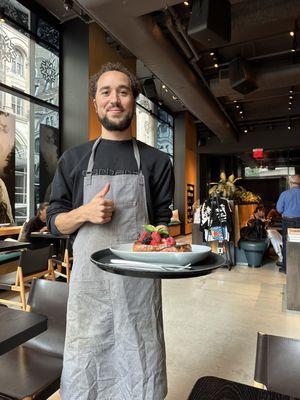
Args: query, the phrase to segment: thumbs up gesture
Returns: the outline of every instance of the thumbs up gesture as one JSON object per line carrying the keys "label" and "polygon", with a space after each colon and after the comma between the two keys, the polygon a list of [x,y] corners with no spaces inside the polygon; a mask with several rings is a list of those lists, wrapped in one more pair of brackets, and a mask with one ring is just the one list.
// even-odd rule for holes
{"label": "thumbs up gesture", "polygon": [[110,184],[106,184],[104,188],[85,206],[85,210],[87,218],[86,219],[90,222],[97,224],[103,224],[108,222],[111,220],[114,209],[114,205],[113,201],[105,198],[108,193],[110,189]]}

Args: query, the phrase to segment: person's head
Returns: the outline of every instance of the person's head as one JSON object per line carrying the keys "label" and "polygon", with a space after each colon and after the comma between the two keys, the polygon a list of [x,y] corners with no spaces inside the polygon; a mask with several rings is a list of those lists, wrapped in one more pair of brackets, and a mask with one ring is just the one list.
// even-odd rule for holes
{"label": "person's head", "polygon": [[135,111],[135,101],[140,92],[140,86],[137,79],[129,70],[119,63],[114,63],[110,62],[103,65],[99,72],[92,77],[90,83],[90,93],[93,99],[94,106],[100,122],[104,129],[109,132],[124,132],[129,128]]}
{"label": "person's head", "polygon": [[265,210],[264,206],[260,205],[255,208],[253,213],[256,218],[264,218],[265,214]]}
{"label": "person's head", "polygon": [[300,175],[294,175],[289,178],[290,187],[292,188],[296,187],[300,187]]}
{"label": "person's head", "polygon": [[44,203],[40,203],[38,207],[36,216],[43,222],[46,222],[46,211],[49,205],[49,203],[47,202],[42,202]]}

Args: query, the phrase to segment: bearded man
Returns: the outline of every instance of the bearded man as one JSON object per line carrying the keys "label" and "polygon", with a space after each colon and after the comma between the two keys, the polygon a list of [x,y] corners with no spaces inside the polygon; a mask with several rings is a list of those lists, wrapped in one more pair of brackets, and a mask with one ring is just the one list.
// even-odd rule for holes
{"label": "bearded man", "polygon": [[161,294],[161,282],[157,279],[134,278],[107,273],[96,267],[89,259],[93,252],[121,243],[133,242],[144,224],[167,225],[170,220],[174,181],[172,165],[168,155],[131,137],[131,122],[134,115],[136,98],[139,93],[138,81],[128,70],[118,63],[108,63],[91,80],[91,92],[96,112],[102,127],[102,134],[96,141],[87,143],[66,151],[60,159],[52,187],[50,205],[47,211],[49,228],[52,233],[71,234],[75,239],[73,247],[74,261],[70,284],[63,372],[61,382],[61,396],[63,400],[163,400],[167,393],[164,338],[163,332]]}

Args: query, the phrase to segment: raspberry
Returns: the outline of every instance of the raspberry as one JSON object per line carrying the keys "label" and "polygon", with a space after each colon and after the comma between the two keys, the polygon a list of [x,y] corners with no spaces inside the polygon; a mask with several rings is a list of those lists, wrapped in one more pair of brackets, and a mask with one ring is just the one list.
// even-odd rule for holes
{"label": "raspberry", "polygon": [[174,238],[170,236],[170,237],[167,238],[166,241],[168,247],[174,246],[176,243],[176,242]]}
{"label": "raspberry", "polygon": [[161,240],[161,238],[160,234],[156,231],[155,231],[153,232],[152,232],[151,236],[153,240],[157,241],[159,244]]}

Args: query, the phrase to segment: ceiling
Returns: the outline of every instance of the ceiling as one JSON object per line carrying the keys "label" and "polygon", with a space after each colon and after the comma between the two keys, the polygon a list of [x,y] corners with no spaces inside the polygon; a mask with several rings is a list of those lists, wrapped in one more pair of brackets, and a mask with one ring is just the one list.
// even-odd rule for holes
{"label": "ceiling", "polygon": [[[139,60],[137,71],[139,78],[154,77],[158,98],[172,113],[185,109],[189,110],[195,119],[200,138],[217,136],[221,142],[227,143],[236,142],[241,135],[263,128],[269,130],[279,127],[288,130],[294,130],[300,122],[300,48],[299,44],[300,36],[299,26],[300,8],[300,0],[231,0],[231,41],[221,46],[207,47],[187,34],[190,18],[194,11],[192,1],[186,6],[179,0],[75,0],[73,10],[66,11],[61,0],[37,1],[50,11],[63,22],[81,13],[85,13],[102,27],[112,39],[110,43],[119,43]],[[246,70],[256,88],[246,95],[234,89],[230,77],[230,69],[234,60],[239,57],[244,60]],[[166,92],[162,85],[172,90]]]}

